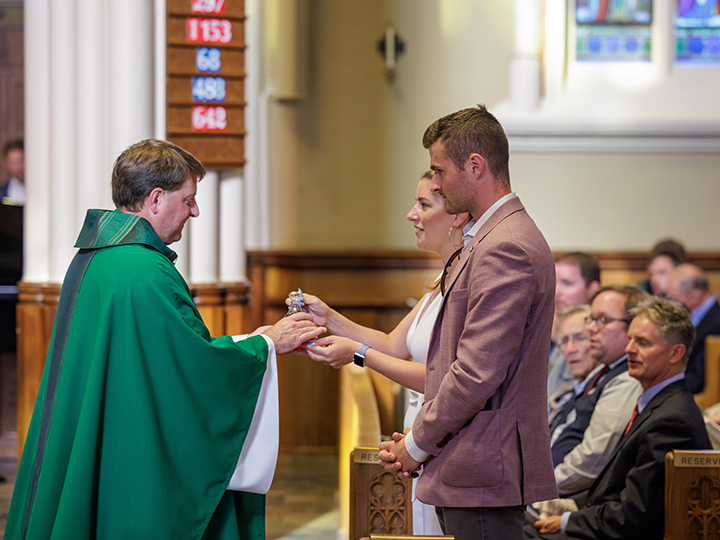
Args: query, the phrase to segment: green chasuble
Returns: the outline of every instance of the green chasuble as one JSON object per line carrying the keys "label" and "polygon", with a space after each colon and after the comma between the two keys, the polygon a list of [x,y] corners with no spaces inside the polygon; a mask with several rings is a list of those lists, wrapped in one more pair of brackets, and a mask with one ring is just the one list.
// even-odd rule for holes
{"label": "green chasuble", "polygon": [[[264,539],[264,495],[227,491],[252,419],[266,367],[268,348],[263,337],[258,336],[236,343],[229,337],[211,338],[193,302],[187,285],[172,263],[177,255],[162,243],[146,219],[116,211],[90,210],[75,247],[81,248],[76,259],[91,259],[83,275],[71,266],[64,283],[50,350],[18,473],[5,533],[6,540],[83,540]],[[56,390],[49,367],[53,353],[60,359]],[[67,332],[60,331],[63,306],[69,306]]]}

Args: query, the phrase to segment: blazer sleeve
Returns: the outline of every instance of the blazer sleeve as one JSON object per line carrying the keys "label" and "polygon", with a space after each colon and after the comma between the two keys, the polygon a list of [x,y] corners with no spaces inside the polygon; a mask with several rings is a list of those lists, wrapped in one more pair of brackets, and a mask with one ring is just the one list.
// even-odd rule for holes
{"label": "blazer sleeve", "polygon": [[526,328],[527,316],[538,287],[532,263],[529,256],[520,244],[510,241],[502,241],[481,252],[477,251],[462,272],[471,272],[467,288],[453,288],[447,296],[442,332],[461,332],[452,339],[441,339],[439,354],[452,357],[450,369],[443,379],[435,397],[425,402],[413,426],[414,440],[420,448],[433,455],[438,455],[445,439],[455,434],[485,407],[486,402],[506,379],[509,367],[518,354]]}
{"label": "blazer sleeve", "polygon": [[[674,449],[690,449],[696,446],[689,423],[684,416],[677,415],[667,416],[660,415],[657,419],[649,418],[646,426],[630,434],[631,439],[624,444],[615,458],[619,463],[608,472],[618,474],[627,471],[624,487],[621,491],[619,498],[588,506],[571,514],[565,532],[572,537],[593,540],[604,540],[628,538],[642,538],[651,535],[648,529],[659,525],[661,532],[664,525],[664,480],[665,454]],[[622,467],[623,462],[627,463],[628,467]]]}

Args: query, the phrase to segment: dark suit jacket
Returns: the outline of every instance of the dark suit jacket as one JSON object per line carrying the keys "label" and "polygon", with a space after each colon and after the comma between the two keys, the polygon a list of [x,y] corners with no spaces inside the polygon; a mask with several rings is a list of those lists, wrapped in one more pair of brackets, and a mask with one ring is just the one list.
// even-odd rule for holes
{"label": "dark suit jacket", "polygon": [[431,338],[427,363],[425,402],[413,425],[414,440],[420,448],[431,454],[417,485],[417,498],[431,505],[458,507],[491,507],[520,505],[557,496],[550,453],[546,389],[551,324],[553,316],[555,272],[552,254],[544,238],[517,198],[513,198],[501,206],[480,229],[465,250],[449,280]]}
{"label": "dark suit jacket", "polygon": [[620,441],[610,461],[588,492],[586,505],[578,511],[571,514],[566,530],[567,537],[595,540],[642,538],[648,540],[662,540],[664,533],[665,454],[672,450],[707,449],[711,447],[702,416],[685,382],[681,380],[671,384],[654,397],[643,411],[636,417],[630,430]]}
{"label": "dark suit jacket", "polygon": [[710,335],[720,335],[720,305],[716,301],[696,328],[696,337],[691,350],[686,369],[686,379],[688,387],[692,393],[697,393],[703,391],[705,380],[705,338]]}

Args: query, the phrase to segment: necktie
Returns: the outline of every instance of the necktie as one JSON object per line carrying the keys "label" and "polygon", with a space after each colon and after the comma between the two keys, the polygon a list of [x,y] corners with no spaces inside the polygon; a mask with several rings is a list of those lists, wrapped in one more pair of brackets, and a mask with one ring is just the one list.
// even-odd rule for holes
{"label": "necktie", "polygon": [[624,433],[625,436],[629,431],[638,412],[638,405],[636,405],[633,411],[632,415]]}
{"label": "necktie", "polygon": [[582,395],[588,395],[596,386],[600,378],[607,373],[610,369],[606,364],[602,369],[598,371],[594,377],[589,382],[586,386],[584,390]]}

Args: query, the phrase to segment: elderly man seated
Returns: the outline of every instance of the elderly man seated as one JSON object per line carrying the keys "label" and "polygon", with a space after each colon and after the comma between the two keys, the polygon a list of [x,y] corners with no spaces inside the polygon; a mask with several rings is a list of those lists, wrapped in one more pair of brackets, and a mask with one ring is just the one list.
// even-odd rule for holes
{"label": "elderly man seated", "polygon": [[590,305],[580,304],[567,307],[560,311],[558,325],[558,343],[573,380],[563,386],[553,395],[549,396],[549,421],[551,425],[556,416],[576,397],[581,394],[584,388],[584,380],[597,364],[595,359],[590,355],[590,336],[584,320],[591,314]]}
{"label": "elderly man seated", "polygon": [[664,509],[665,455],[672,450],[710,449],[710,445],[701,414],[684,380],[684,370],[696,332],[685,308],[677,302],[652,296],[631,310],[632,321],[628,329],[628,373],[640,382],[643,390],[633,414],[607,465],[588,491],[572,496],[578,509],[537,521],[525,527],[525,537],[551,539],[578,538],[596,540],[624,538],[662,539],[664,535]]}

